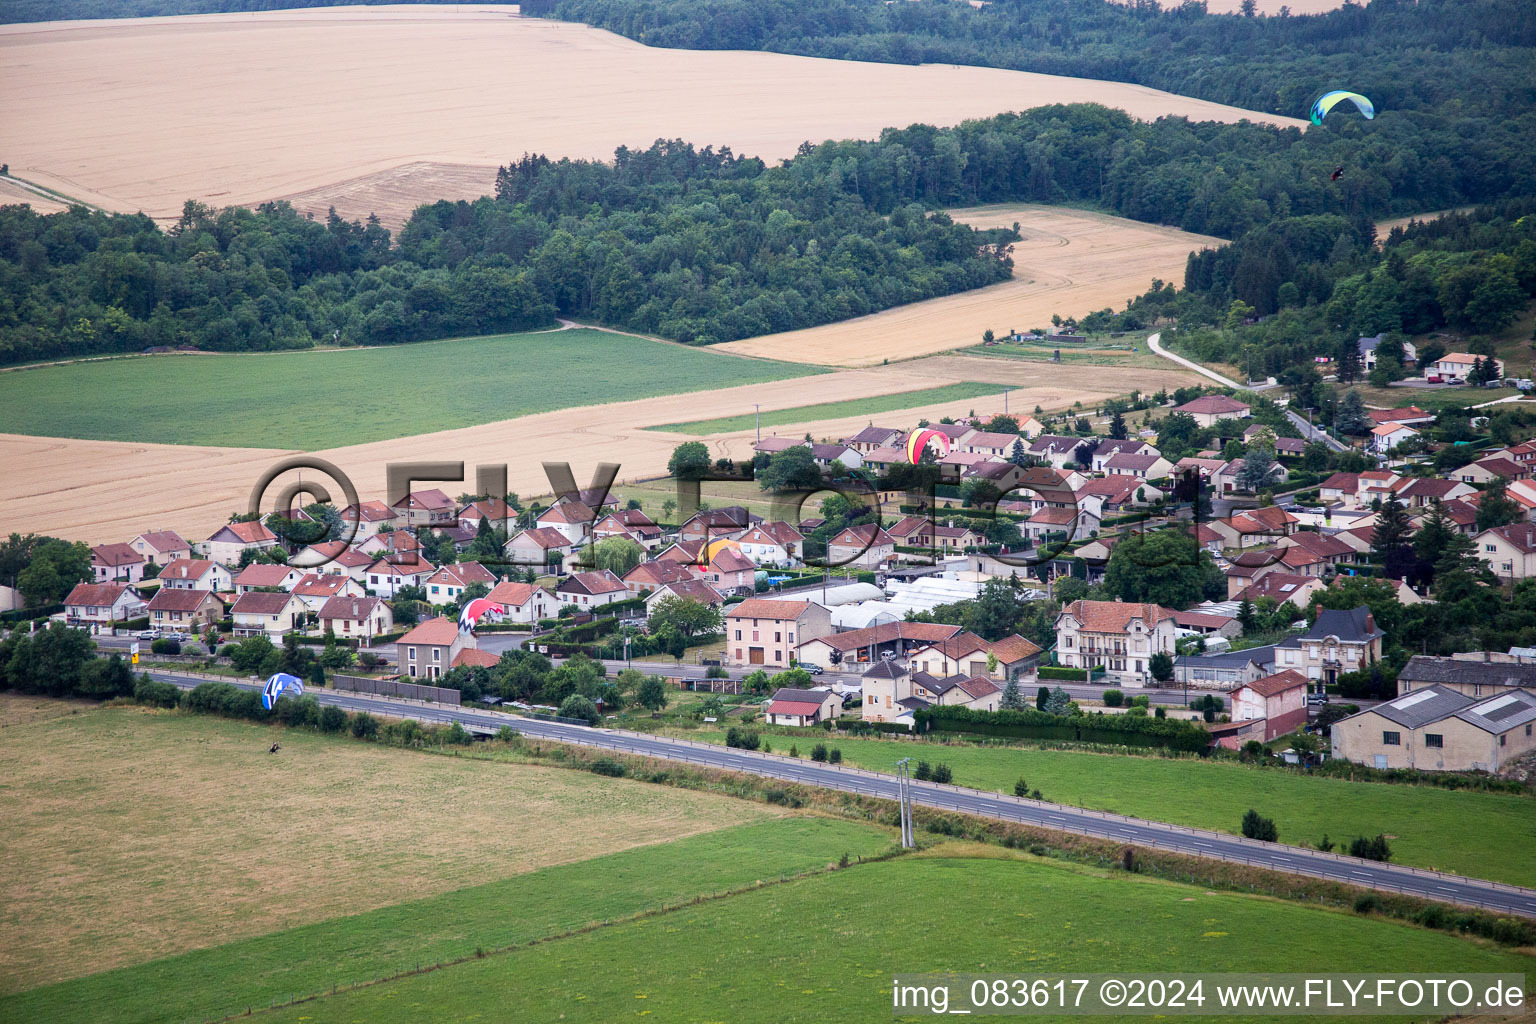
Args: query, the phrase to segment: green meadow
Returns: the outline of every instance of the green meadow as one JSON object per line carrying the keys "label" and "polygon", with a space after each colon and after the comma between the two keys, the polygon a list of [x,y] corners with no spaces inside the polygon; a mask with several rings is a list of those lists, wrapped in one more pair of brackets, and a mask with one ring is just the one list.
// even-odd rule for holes
{"label": "green meadow", "polygon": [[[368,1021],[372,1024],[442,1024],[478,1019],[607,1024],[620,1020],[764,1022],[775,1023],[891,1020],[891,978],[897,973],[1244,972],[1361,971],[1394,972],[1527,972],[1531,958],[1410,926],[1251,896],[1220,894],[1132,875],[1005,857],[994,849],[959,846],[950,857],[943,846],[927,854],[861,865],[422,974],[329,996],[261,1016],[285,1024]],[[1251,1019],[1212,1011],[1223,1020]]]}
{"label": "green meadow", "polygon": [[524,415],[602,403],[751,384],[825,372],[822,368],[747,358],[595,330],[577,329],[367,348],[273,353],[141,356],[35,367],[0,373],[0,432],[105,440],[313,450],[488,423]]}
{"label": "green meadow", "polygon": [[[0,998],[0,1020],[93,1024],[147,1024],[151,1022],[216,1019],[430,964],[544,940],[597,923],[617,920],[806,871],[822,870],[845,854],[854,860],[884,852],[894,844],[889,830],[830,818],[800,816],[775,819],[597,857],[379,909],[96,974]],[[402,760],[419,756],[400,751]]]}
{"label": "green meadow", "polygon": [[[1361,836],[1389,835],[1394,862],[1527,886],[1536,884],[1536,799],[1526,796],[1354,781],[1243,765],[1236,762],[1105,754],[1014,746],[991,746],[823,737],[820,733],[799,738],[776,734],[769,737],[774,753],[786,754],[794,743],[805,758],[818,740],[840,749],[847,764],[888,773],[897,759],[906,756],[951,766],[954,784],[1011,794],[1020,777],[1050,801],[1237,834],[1242,816],[1250,807],[1276,822],[1282,843],[1317,845],[1325,833],[1337,844]],[[689,731],[687,737],[723,743],[723,733]]]}
{"label": "green meadow", "polygon": [[703,436],[718,433],[749,429],[759,425],[764,428],[865,415],[871,416],[894,411],[997,394],[1002,390],[1002,385],[980,382],[962,382],[953,384],[866,398],[824,403],[762,412],[760,421],[755,413],[650,426],[646,429]]}

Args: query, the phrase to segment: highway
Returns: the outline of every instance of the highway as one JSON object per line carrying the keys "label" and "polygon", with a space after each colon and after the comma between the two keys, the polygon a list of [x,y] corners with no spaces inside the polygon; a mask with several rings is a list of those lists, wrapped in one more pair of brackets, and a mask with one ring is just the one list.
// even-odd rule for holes
{"label": "highway", "polygon": [[[1214,832],[947,785],[913,781],[911,798],[917,804],[1197,856],[1250,864],[1274,870],[1442,901],[1481,907],[1500,913],[1536,918],[1536,891],[1455,875],[1364,860],[1297,847],[1262,842]],[[326,689],[310,689],[320,704],[433,722],[458,722],[474,731],[492,733],[507,725],[528,736],[747,773],[880,798],[896,799],[898,781],[890,775],[666,737],[584,727],[439,704],[401,701]],[[188,689],[206,680],[181,674],[155,671],[153,677]],[[245,689],[257,689],[254,683],[235,683]]]}

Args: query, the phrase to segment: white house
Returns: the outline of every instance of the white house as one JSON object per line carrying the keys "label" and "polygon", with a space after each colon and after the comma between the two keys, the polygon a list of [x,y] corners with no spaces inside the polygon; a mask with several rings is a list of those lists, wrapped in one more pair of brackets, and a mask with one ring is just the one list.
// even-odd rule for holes
{"label": "white house", "polygon": [[234,589],[237,594],[242,594],[261,588],[277,587],[286,590],[291,590],[305,574],[303,570],[285,565],[257,562],[252,563],[241,570],[234,580]]}
{"label": "white house", "polygon": [[436,569],[430,562],[422,561],[397,564],[383,557],[369,566],[365,576],[365,585],[372,594],[389,599],[393,598],[401,588],[409,586],[420,586]]}
{"label": "white house", "polygon": [[227,565],[238,565],[245,551],[257,552],[278,546],[278,539],[259,520],[229,524],[220,528],[201,545],[201,552],[207,559]]}
{"label": "white house", "polygon": [[508,541],[504,549],[507,559],[514,564],[529,566],[541,569],[563,564],[575,552],[575,546],[566,533],[552,528],[538,527],[522,531]]}
{"label": "white house", "polygon": [[210,560],[196,559],[178,559],[166,565],[158,578],[162,589],[194,589],[218,592],[230,592],[233,588],[233,576],[226,567]]}
{"label": "white house", "polygon": [[344,526],[344,534],[350,527],[352,543],[358,544],[376,535],[387,528],[393,530],[403,524],[397,512],[381,501],[373,500],[347,506],[339,512]]}
{"label": "white house", "polygon": [[65,599],[65,622],[72,626],[86,626],[94,628],[145,615],[147,608],[146,603],[133,587],[125,583],[92,584],[82,583],[76,585]]}
{"label": "white house", "polygon": [[190,558],[192,554],[192,545],[174,531],[153,531],[138,535],[128,543],[148,562],[164,566],[176,560]]}
{"label": "white house", "polygon": [[146,559],[129,544],[114,543],[94,546],[90,549],[94,579],[96,583],[115,582],[139,582],[143,577]]}
{"label": "white house", "polygon": [[756,565],[771,565],[792,566],[799,563],[803,552],[803,534],[791,524],[779,521],[768,521],[753,526],[738,538],[742,554]]}
{"label": "white house", "polygon": [[359,638],[365,642],[392,629],[393,625],[392,609],[379,598],[339,595],[328,600],[320,609],[318,617],[321,630],[331,630],[336,636]]}
{"label": "white house", "polygon": [[559,583],[555,590],[555,599],[558,606],[573,604],[583,611],[628,599],[632,597],[623,580],[607,569],[603,570],[575,573]]}
{"label": "white house", "polygon": [[1172,611],[1155,604],[1080,600],[1063,607],[1056,621],[1057,657],[1065,667],[1104,668],[1115,682],[1145,685],[1151,680],[1150,657],[1157,653],[1174,654],[1177,625]]}
{"label": "white house", "polygon": [[833,566],[851,566],[871,569],[892,559],[895,554],[895,540],[882,528],[873,523],[846,528],[827,542],[827,563]]}
{"label": "white house", "polygon": [[1373,427],[1369,440],[1370,450],[1381,456],[1385,456],[1409,439],[1420,436],[1420,432],[1411,427],[1401,423],[1387,423]]}
{"label": "white house", "polygon": [[457,601],[466,588],[475,583],[482,583],[488,588],[494,587],[498,581],[496,576],[478,562],[472,561],[444,565],[427,577],[423,584],[429,604],[446,605]]}
{"label": "white house", "polygon": [[344,575],[309,573],[300,578],[290,591],[307,612],[319,613],[330,600],[339,596],[363,598],[366,592],[362,584]]}
{"label": "white house", "polygon": [[785,687],[777,690],[773,695],[765,713],[767,724],[796,727],[807,727],[817,725],[824,721],[834,721],[843,711],[843,698],[830,689],[798,689]]}
{"label": "white house", "polygon": [[231,609],[234,634],[240,636],[265,635],[277,641],[286,633],[304,628],[305,610],[302,603],[290,593],[252,591],[239,595]]}
{"label": "white house", "polygon": [[554,617],[558,610],[558,605],[549,591],[543,588],[529,583],[503,581],[492,588],[486,599],[502,606],[507,621],[519,623],[535,623],[541,619]]}

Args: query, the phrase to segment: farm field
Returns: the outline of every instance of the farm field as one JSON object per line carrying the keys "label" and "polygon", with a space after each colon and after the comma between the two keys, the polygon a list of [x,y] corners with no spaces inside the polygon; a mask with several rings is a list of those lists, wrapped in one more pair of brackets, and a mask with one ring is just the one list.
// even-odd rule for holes
{"label": "farm field", "polygon": [[830,403],[779,410],[760,417],[756,413],[652,426],[650,429],[702,436],[755,427],[758,423],[765,428],[817,420],[877,414],[943,401],[958,400],[995,395],[998,385],[975,382],[966,382],[921,390],[900,392],[869,399]]}
{"label": "farm field", "polygon": [[885,127],[919,122],[939,125],[1060,102],[1099,102],[1147,120],[1168,114],[1231,122],[1243,119],[1295,126],[1301,122],[1115,82],[950,65],[913,66],[818,59],[762,52],[689,51],[652,48],[584,25],[521,19],[512,7],[443,7],[433,9],[400,6],[12,25],[0,29],[0,90],[8,97],[7,158],[15,174],[98,206],[174,219],[188,198],[225,206],[291,197],[321,217],[331,204],[349,220],[375,212],[394,227],[420,202],[477,197],[491,190],[495,168],[527,151],[558,157],[609,159],[619,145],[643,147],[664,136],[773,160],[789,156],[806,140],[874,137]]}
{"label": "farm field", "polygon": [[0,1014],[14,1020],[47,1020],[62,1024],[147,1024],[158,1020],[211,1019],[300,995],[315,993],[430,963],[541,940],[606,920],[616,920],[712,894],[824,868],[846,853],[853,859],[883,852],[892,842],[885,829],[821,817],[785,817],[765,820],[538,870],[494,882],[112,970],[0,998]]}
{"label": "farm field", "polygon": [[[1527,854],[1536,838],[1536,801],[1529,797],[1305,776],[1231,763],[1012,747],[806,736],[797,740],[773,734],[773,750],[784,754],[796,742],[804,758],[818,739],[841,749],[845,763],[885,773],[903,755],[951,766],[955,784],[1012,794],[1015,782],[1022,777],[1049,801],[1237,834],[1242,816],[1250,807],[1275,820],[1282,843],[1316,845],[1326,832],[1335,842],[1382,833],[1390,836],[1394,862],[1527,886],[1536,885],[1536,862]],[[686,731],[687,738],[723,743],[723,732]],[[1478,829],[1462,827],[1470,813],[1477,816]]]}
{"label": "farm field", "polygon": [[[574,329],[353,349],[93,360],[0,373],[0,432],[24,433],[41,429],[58,436],[153,443],[316,450],[335,446],[340,438],[356,444],[480,424],[553,410],[680,392],[711,390],[820,373],[818,368],[723,356],[708,350],[595,330]],[[413,394],[453,395],[452,400],[401,400],[400,384]]]}
{"label": "farm field", "polygon": [[[1087,343],[1070,347],[1026,342],[1020,343],[1002,342],[992,346],[978,345],[958,350],[956,355],[1015,360],[1066,366],[1096,366],[1108,364],[1118,367],[1141,367],[1151,369],[1163,369],[1173,364],[1147,349],[1144,333],[1124,338]],[[1061,352],[1059,365],[1055,357],[1057,351]]]}
{"label": "farm field", "polygon": [[1152,280],[1182,281],[1189,252],[1225,244],[1221,239],[1082,210],[1024,204],[949,210],[956,222],[980,228],[1019,226],[1023,240],[1014,244],[1012,281],[902,306],[838,323],[728,343],[717,348],[750,356],[857,367],[975,345],[987,329],[1000,336],[1013,329],[1024,331],[1049,326],[1052,314],[1078,316],[1107,307],[1120,308],[1132,297],[1145,292]]}
{"label": "farm field", "polygon": [[79,975],[428,897],[543,868],[776,816],[777,809],[722,797],[543,767],[437,757],[293,730],[281,732],[282,752],[269,756],[274,730],[244,723],[127,708],[106,708],[0,728],[0,818],[9,823],[0,845],[6,863],[29,866],[0,882],[0,992],[13,992]]}
{"label": "farm field", "polygon": [[[478,465],[507,465],[509,489],[528,497],[551,491],[541,463],[566,460],[584,484],[599,462],[618,462],[620,482],[664,476],[671,452],[691,436],[642,428],[683,418],[741,416],[758,404],[765,411],[880,397],[895,392],[982,380],[1014,386],[1009,407],[1055,409],[1091,403],[1138,388],[1176,387],[1193,379],[1188,371],[1103,367],[1066,377],[1029,362],[946,356],[782,379],[695,392],[569,408],[363,444],[349,442],[366,425],[356,410],[315,406],[307,377],[287,372],[281,385],[251,385],[269,395],[266,405],[247,402],[244,380],[214,413],[230,441],[273,444],[279,410],[307,410],[305,429],[325,432],[327,447],[315,453],[349,475],[361,497],[384,497],[389,462],[463,460],[470,482]],[[264,472],[293,449],[150,444],[135,440],[99,441],[0,433],[0,459],[11,485],[0,497],[0,520],[7,528],[95,542],[130,538],[141,530],[175,528],[190,538],[204,538],[249,504],[252,488]],[[452,401],[423,401],[416,390],[381,379],[343,384],[346,393],[370,395],[370,407],[387,423],[435,418],[463,395],[466,404],[494,404],[499,395],[486,396],[475,364],[460,357],[459,342],[425,343],[421,357],[395,349],[273,354],[262,359],[348,359],[375,353],[385,361],[430,359],[451,384]],[[36,434],[61,429],[33,404],[24,381],[30,374],[83,374],[105,386],[116,370],[130,367],[160,395],[159,368],[186,365],[184,372],[245,356],[159,356],[0,372],[0,395],[21,396],[20,428]],[[734,366],[722,355],[593,331],[609,341],[591,340],[594,361],[606,367],[622,364],[626,352],[666,350],[673,365]],[[115,428],[124,437],[168,428],[150,421],[188,422],[172,403],[150,398],[135,398],[139,421],[121,420]],[[1003,409],[1002,395],[918,407],[882,417],[897,422]],[[780,427],[787,434],[839,438],[864,427],[867,415]],[[752,429],[706,437],[715,456],[750,456]],[[65,421],[80,422],[59,384],[49,408]],[[744,363],[750,373],[816,373],[813,367]],[[516,336],[554,347],[578,331]],[[519,367],[512,376],[534,390],[547,386]],[[268,500],[296,476],[289,473],[269,487]],[[690,383],[673,379],[665,388],[673,391]],[[496,339],[464,341],[494,347]],[[449,494],[469,489],[447,482]]]}
{"label": "farm field", "polygon": [[[891,975],[906,972],[1001,973],[1265,971],[1337,970],[1343,962],[1353,971],[1528,971],[1530,958],[1405,925],[1249,896],[1215,893],[1138,876],[1041,862],[988,847],[947,843],[927,852],[805,879],[416,976],[357,989],[272,1013],[274,1021],[424,1024],[462,1020],[491,1004],[513,1019],[609,1022],[639,1015],[663,1021],[699,1019],[696,1008],[709,1007],[709,1020],[747,1022],[871,1021],[890,1017]],[[893,898],[893,894],[925,894],[923,899]]]}

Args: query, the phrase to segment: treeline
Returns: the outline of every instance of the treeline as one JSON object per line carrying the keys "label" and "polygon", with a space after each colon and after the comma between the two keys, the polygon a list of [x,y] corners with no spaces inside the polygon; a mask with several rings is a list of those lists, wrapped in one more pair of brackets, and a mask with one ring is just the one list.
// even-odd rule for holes
{"label": "treeline", "polygon": [[639,153],[620,149],[613,164],[528,157],[499,173],[497,199],[424,206],[403,227],[397,246],[378,222],[310,221],[283,203],[215,211],[191,201],[173,228],[162,232],[146,216],[97,214],[79,208],[43,217],[24,207],[0,207],[0,363],[186,344],[214,352],[305,348],[317,343],[380,344],[528,329],[550,324],[556,314],[582,315],[698,345],[829,322],[1007,279],[1010,232],[978,232],[914,205],[880,212],[832,183],[832,168],[814,162],[778,167],[672,141]]}
{"label": "treeline", "polygon": [[[1536,295],[1536,200],[1519,198],[1395,229],[1376,247],[1372,230],[1363,231],[1343,218],[1324,216],[1284,219],[1249,233],[1228,246],[1190,255],[1183,292],[1168,285],[1137,298],[1123,314],[1084,319],[1109,323],[1151,323],[1162,317],[1179,321],[1178,349],[1199,358],[1238,364],[1253,378],[1290,375],[1310,396],[1313,357],[1328,356],[1345,382],[1365,375],[1353,350],[1357,338],[1384,335],[1390,344],[1379,352],[1376,384],[1403,377],[1401,339],[1448,327],[1467,336],[1457,349],[1493,356],[1494,334],[1515,321]],[[1420,366],[1444,353],[1439,342],[1421,342],[1417,356]]]}
{"label": "treeline", "polygon": [[1155,0],[1111,3],[1100,0],[996,0],[976,10],[966,3],[886,3],[881,0],[526,0],[522,13],[591,23],[656,47],[760,50],[877,62],[962,64],[1130,82],[1260,111],[1304,118],[1313,99],[1327,87],[1350,88],[1372,96],[1381,110],[1420,110],[1456,97],[1475,97],[1487,107],[1523,106],[1530,98],[1529,56],[1519,48],[1536,46],[1536,25],[1524,0],[1394,0],[1357,4],[1314,16],[1260,18],[1208,14],[1204,3],[1192,2],[1164,12]]}

